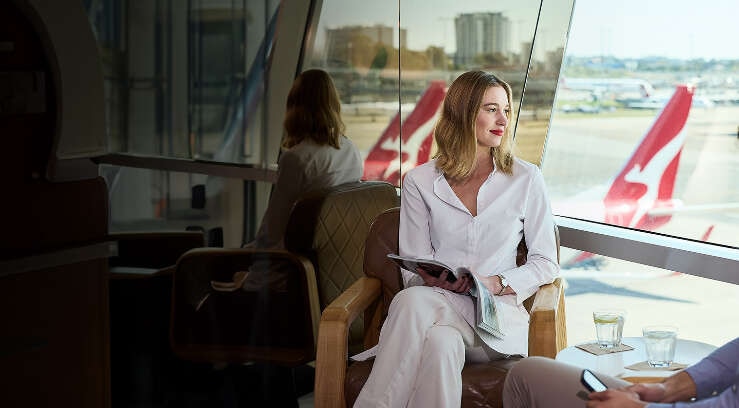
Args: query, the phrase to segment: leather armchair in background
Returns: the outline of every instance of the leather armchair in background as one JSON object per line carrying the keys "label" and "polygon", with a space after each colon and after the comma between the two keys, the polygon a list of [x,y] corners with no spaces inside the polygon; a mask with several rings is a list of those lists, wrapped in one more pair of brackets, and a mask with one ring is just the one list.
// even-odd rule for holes
{"label": "leather armchair in background", "polygon": [[[399,205],[397,188],[386,182],[366,181],[345,184],[310,193],[301,198],[292,209],[285,237],[285,250],[202,248],[189,251],[178,260],[174,275],[170,335],[170,343],[176,355],[186,360],[218,362],[262,362],[294,367],[314,360],[317,329],[320,311],[345,289],[364,275],[363,266],[365,238],[375,217],[384,210]],[[213,291],[200,309],[194,308],[191,293],[193,277],[200,275],[196,281],[228,281],[238,272],[248,272],[255,263],[267,268],[279,268],[288,278],[283,286],[262,291]]]}

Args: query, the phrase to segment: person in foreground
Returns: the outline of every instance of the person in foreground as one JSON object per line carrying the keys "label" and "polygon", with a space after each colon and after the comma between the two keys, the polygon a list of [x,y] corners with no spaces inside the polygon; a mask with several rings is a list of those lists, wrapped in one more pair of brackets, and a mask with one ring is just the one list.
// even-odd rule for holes
{"label": "person in foreground", "polygon": [[542,357],[530,357],[517,362],[509,372],[503,389],[503,400],[505,408],[540,407],[568,407],[609,408],[613,407],[624,408],[648,407],[735,408],[739,407],[739,338],[736,338],[716,350],[699,362],[667,378],[662,383],[646,383],[632,384],[617,378],[595,373],[609,388],[605,391],[589,393],[587,403],[576,395],[585,388],[580,383],[581,368]]}
{"label": "person in foreground", "polygon": [[[354,406],[360,407],[452,407],[461,405],[462,387],[461,372],[465,361],[484,362],[526,354],[528,347],[528,314],[522,302],[537,291],[540,285],[552,282],[559,272],[553,219],[542,175],[536,166],[514,157],[511,151],[512,137],[510,129],[512,98],[510,86],[491,73],[472,71],[460,75],[449,87],[434,134],[438,150],[433,160],[407,172],[402,185],[399,233],[399,255],[434,259],[456,268],[465,267],[477,275],[497,300],[498,311],[505,337],[498,338],[476,327],[473,299],[467,294],[472,284],[471,278],[463,276],[454,283],[446,282],[446,272],[437,278],[424,273],[402,270],[404,288],[394,297],[376,347],[353,357],[356,361],[376,356],[371,373]],[[527,263],[516,267],[517,245],[524,235],[528,250]]]}

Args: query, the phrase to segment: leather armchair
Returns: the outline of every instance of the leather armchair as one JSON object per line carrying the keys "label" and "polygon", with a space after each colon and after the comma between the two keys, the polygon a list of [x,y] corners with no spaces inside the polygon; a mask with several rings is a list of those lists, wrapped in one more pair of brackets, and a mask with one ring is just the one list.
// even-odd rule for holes
{"label": "leather armchair", "polygon": [[[315,342],[320,311],[346,288],[363,275],[364,239],[374,218],[384,210],[398,205],[399,200],[396,188],[386,182],[365,181],[345,184],[313,192],[301,197],[291,211],[285,237],[285,250],[202,248],[190,250],[179,259],[174,273],[170,327],[170,343],[175,354],[186,360],[216,362],[262,362],[294,367],[315,360]],[[193,307],[193,282],[203,282],[218,281],[230,281],[236,272],[246,271],[257,262],[270,268],[278,267],[286,274],[286,284],[279,290],[252,291],[236,290],[229,292],[213,291],[200,309]]]}
{"label": "leather armchair", "polygon": [[[402,280],[399,269],[386,257],[387,253],[398,253],[398,235],[399,207],[384,212],[377,217],[368,235],[365,250],[364,268],[365,276],[358,280],[327,307],[323,311],[319,328],[314,396],[316,407],[329,408],[352,406],[371,370],[373,359],[360,362],[348,362],[347,331],[350,324],[357,318],[364,314],[365,327],[364,336],[364,349],[374,346],[378,342],[380,330],[392,298],[402,287]],[[529,346],[529,355],[554,357],[558,351],[566,347],[566,336],[563,282],[558,278],[552,284],[544,285],[524,303],[530,313]],[[462,407],[500,407],[502,387],[507,371],[518,360],[510,359],[482,364],[467,363],[462,371],[463,385]],[[519,244],[517,261],[519,265],[525,262],[527,250],[523,241]],[[555,234],[559,245],[558,231],[555,226]]]}

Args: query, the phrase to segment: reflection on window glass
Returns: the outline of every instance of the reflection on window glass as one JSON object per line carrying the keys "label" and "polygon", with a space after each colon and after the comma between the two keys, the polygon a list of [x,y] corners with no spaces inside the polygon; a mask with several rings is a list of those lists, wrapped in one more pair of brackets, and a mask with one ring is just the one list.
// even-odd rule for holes
{"label": "reflection on window glass", "polygon": [[[592,0],[583,0],[576,3],[549,133],[546,157],[543,166],[555,213],[732,246],[739,246],[739,145],[737,138],[739,110],[739,53],[725,41],[739,34],[739,28],[732,17],[739,6],[731,1],[708,2],[697,8],[665,0],[645,2],[632,1],[611,5]],[[639,16],[624,10],[640,10]]]}
{"label": "reflection on window glass", "polygon": [[[92,29],[98,42],[105,80],[108,147],[110,152],[252,164],[262,164],[262,159],[264,82],[273,40],[279,0],[248,0],[240,1],[200,0],[159,2],[147,0],[103,0],[85,2]],[[243,215],[255,208],[243,206],[244,186],[241,181],[202,175],[112,167],[102,170],[109,183],[111,207],[111,231],[182,229],[189,227],[212,229],[223,228],[224,244],[238,247],[243,241]]]}
{"label": "reflection on window glass", "polygon": [[[678,326],[680,338],[708,343],[718,346],[735,338],[739,328],[734,312],[739,306],[739,286],[731,284],[610,258],[598,257],[592,259],[588,268],[570,269],[563,271],[566,283],[567,338],[570,345],[595,341],[595,331],[592,315],[593,310],[600,308],[616,308],[626,311],[623,337],[640,337],[642,326],[657,324],[669,324]],[[579,256],[579,252],[566,248],[561,248],[563,261]]]}
{"label": "reflection on window glass", "polygon": [[[405,0],[399,2],[385,0],[381,6],[374,2],[335,0],[324,1],[315,29],[315,40],[310,46],[303,68],[317,67],[325,69],[334,77],[341,94],[348,136],[356,142],[365,157],[365,179],[386,180],[398,185],[402,173],[429,160],[434,152],[432,130],[447,86],[462,72],[477,69],[494,72],[513,86],[516,113],[528,69],[540,6],[540,0],[526,0],[500,7],[475,1]],[[538,128],[539,145],[544,138],[548,113],[537,118],[535,112],[550,108],[566,31],[569,21],[570,1],[559,1],[560,8],[546,20],[550,35],[538,41],[532,61],[539,76],[539,86],[531,86],[529,103],[519,114],[531,122],[538,118],[543,123]]]}
{"label": "reflection on window glass", "polygon": [[196,0],[184,2],[155,2],[147,0],[105,0],[85,3],[91,25],[99,44],[105,80],[108,145],[111,152],[209,160],[234,163],[261,163],[260,150],[262,139],[262,104],[264,97],[264,81],[273,41],[279,0],[248,0],[235,2],[215,0]]}
{"label": "reflection on window glass", "polygon": [[517,155],[522,158],[540,166],[545,145],[549,121],[564,50],[564,46],[572,11],[574,0],[563,0],[559,1],[543,1],[532,50],[532,58],[526,81],[525,91],[522,97],[519,120],[516,127],[516,135]]}
{"label": "reflection on window glass", "polygon": [[[239,179],[226,178],[187,173],[173,172],[102,165],[100,172],[107,182],[110,199],[110,232],[143,231],[182,231],[190,229],[207,231],[214,245],[237,248],[252,237],[244,237],[244,181]],[[258,183],[262,189],[267,183]]]}
{"label": "reflection on window glass", "polygon": [[[404,32],[398,32],[397,25],[398,17],[397,0],[381,0],[370,2],[354,0],[325,0],[313,27],[314,35],[308,49],[302,68],[322,68],[331,75],[338,90],[342,104],[342,117],[346,125],[346,136],[353,140],[365,158],[383,133],[395,119],[398,111],[398,44],[404,41]],[[397,148],[391,147],[392,151],[389,156],[397,155]],[[393,159],[389,157],[386,163]]]}

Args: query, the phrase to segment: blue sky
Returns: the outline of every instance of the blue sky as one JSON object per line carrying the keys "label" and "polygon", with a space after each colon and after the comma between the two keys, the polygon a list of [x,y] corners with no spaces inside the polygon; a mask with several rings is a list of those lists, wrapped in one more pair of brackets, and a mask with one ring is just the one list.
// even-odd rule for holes
{"label": "blue sky", "polygon": [[701,1],[669,0],[620,0],[616,2],[601,0],[576,0],[576,4],[568,47],[568,53],[578,55],[614,55],[620,57],[639,57],[651,55],[658,55],[680,58],[718,58],[739,59],[739,48],[734,43],[739,36],[739,3],[735,0],[705,0]]}

